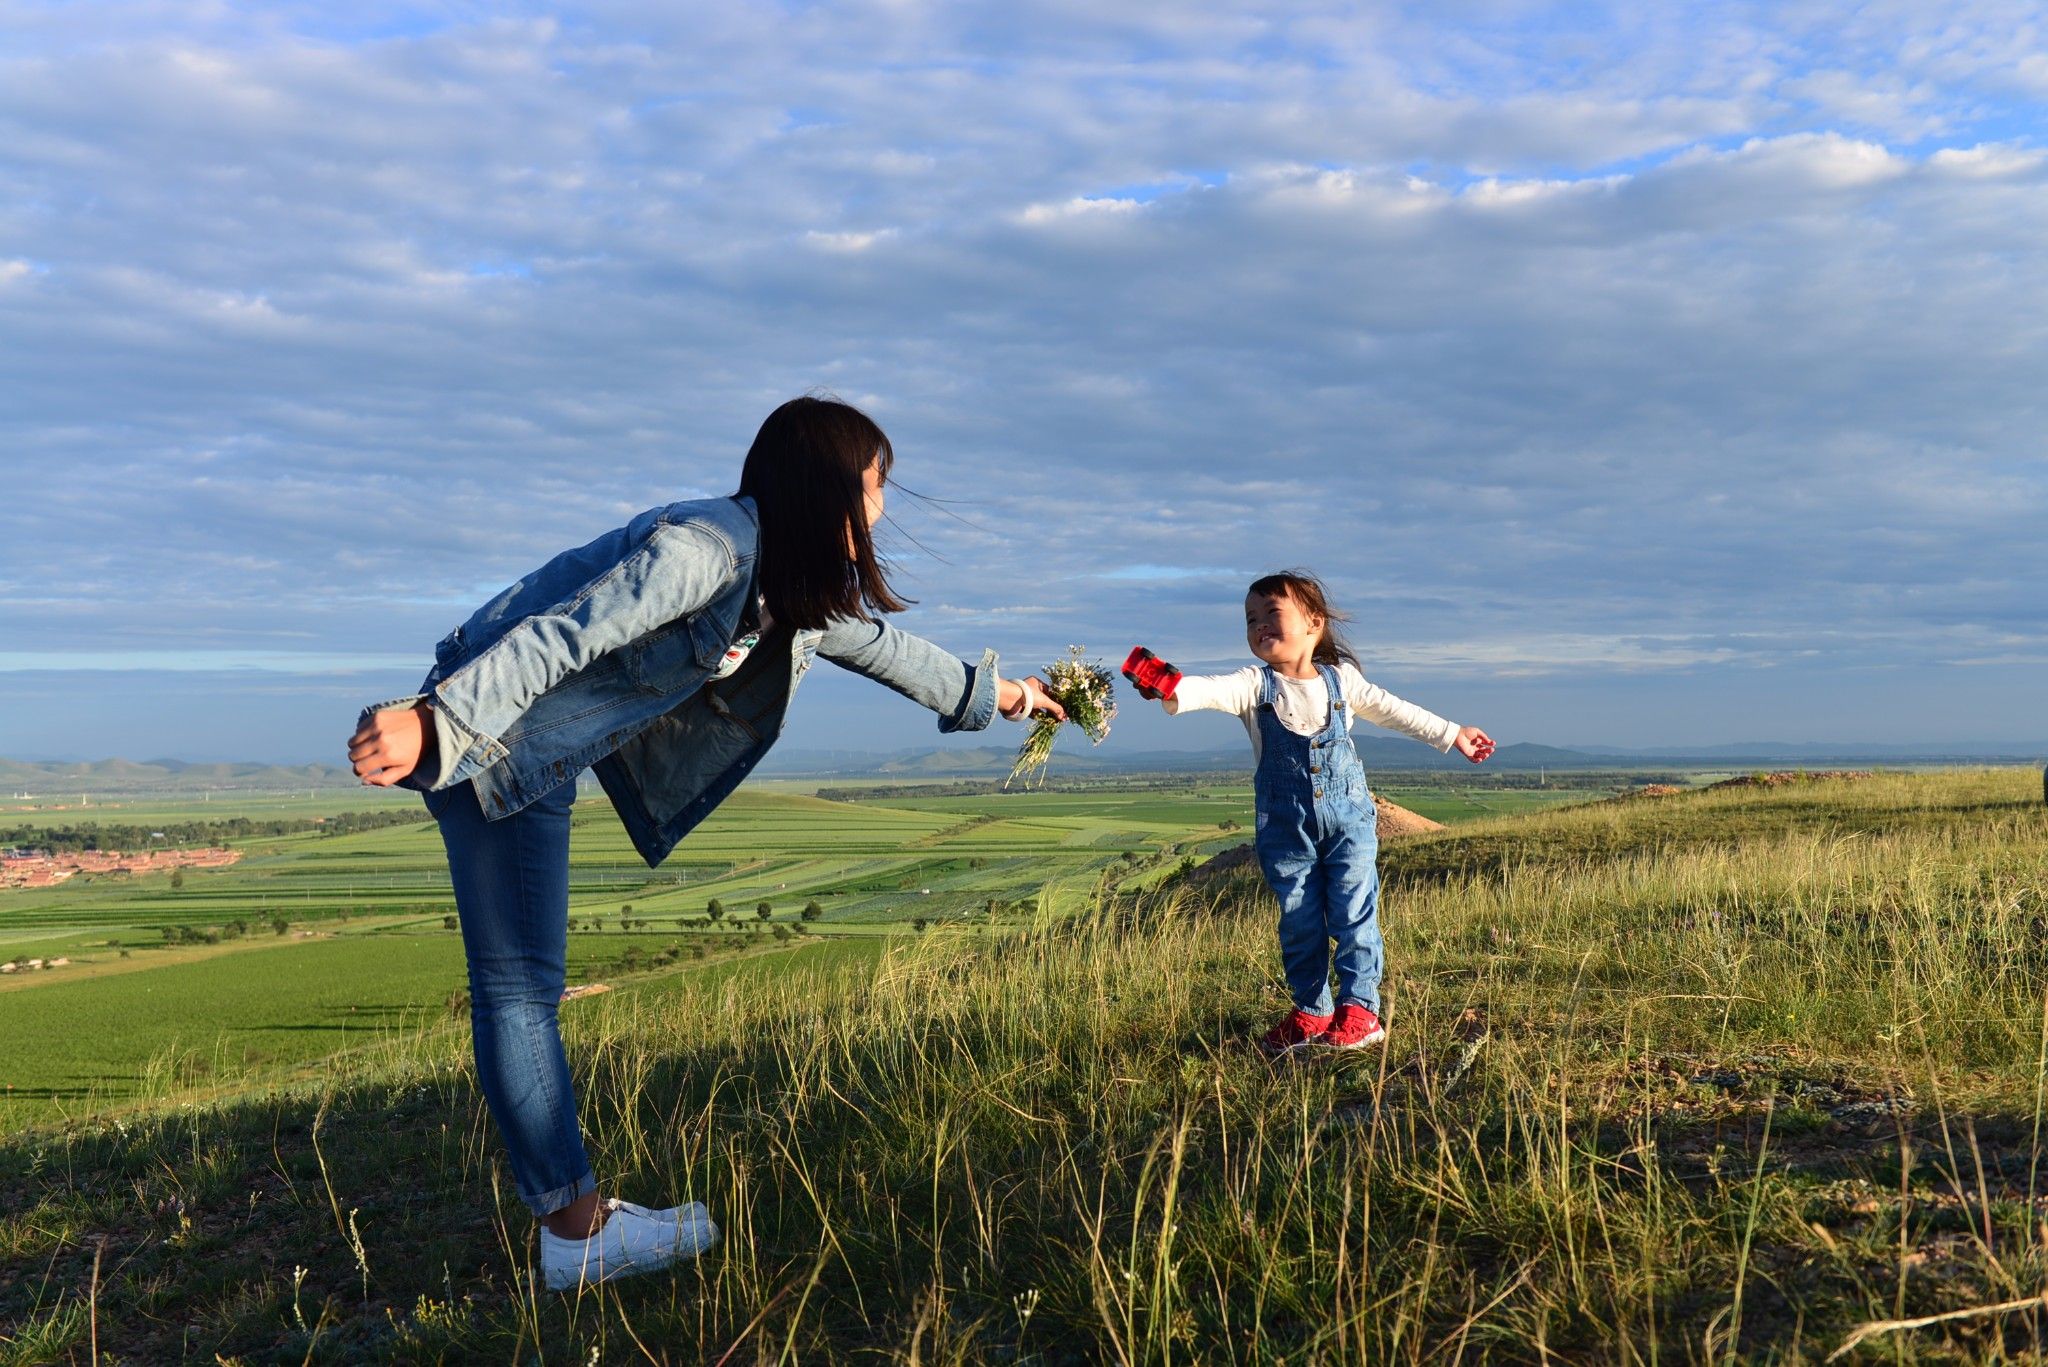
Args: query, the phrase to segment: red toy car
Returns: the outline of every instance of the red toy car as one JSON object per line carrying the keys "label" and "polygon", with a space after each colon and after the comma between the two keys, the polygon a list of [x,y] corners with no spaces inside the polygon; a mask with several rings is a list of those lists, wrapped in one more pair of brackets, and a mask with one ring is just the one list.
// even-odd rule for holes
{"label": "red toy car", "polygon": [[1172,697],[1182,677],[1181,671],[1157,657],[1147,648],[1141,646],[1133,649],[1122,666],[1121,673],[1135,686],[1141,697],[1154,700]]}

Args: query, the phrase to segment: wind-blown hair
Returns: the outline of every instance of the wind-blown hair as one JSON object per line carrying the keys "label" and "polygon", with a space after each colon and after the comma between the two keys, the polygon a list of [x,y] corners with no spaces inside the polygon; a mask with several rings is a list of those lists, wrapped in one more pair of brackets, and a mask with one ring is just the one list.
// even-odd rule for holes
{"label": "wind-blown hair", "polygon": [[820,629],[836,618],[866,618],[902,610],[907,604],[892,591],[875,551],[866,513],[862,475],[872,463],[885,482],[893,462],[893,448],[879,426],[855,407],[835,399],[806,396],[785,402],[764,420],[744,461],[738,493],[754,500],[760,527],[758,582],[774,621],[796,629]]}
{"label": "wind-blown hair", "polygon": [[1302,570],[1286,570],[1262,577],[1249,585],[1248,596],[1287,596],[1307,615],[1323,617],[1324,624],[1313,653],[1314,662],[1334,667],[1345,662],[1362,669],[1360,660],[1336,625],[1350,620],[1349,616],[1332,606],[1319,580]]}

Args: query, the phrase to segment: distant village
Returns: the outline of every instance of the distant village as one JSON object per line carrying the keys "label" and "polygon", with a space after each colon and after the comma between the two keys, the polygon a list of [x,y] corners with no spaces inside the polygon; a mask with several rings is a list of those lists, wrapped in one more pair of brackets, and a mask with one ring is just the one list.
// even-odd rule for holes
{"label": "distant village", "polygon": [[211,847],[126,853],[119,851],[83,851],[58,853],[34,849],[10,849],[0,852],[0,888],[30,888],[54,886],[80,874],[145,874],[185,868],[223,868],[240,861],[241,851],[227,848]]}

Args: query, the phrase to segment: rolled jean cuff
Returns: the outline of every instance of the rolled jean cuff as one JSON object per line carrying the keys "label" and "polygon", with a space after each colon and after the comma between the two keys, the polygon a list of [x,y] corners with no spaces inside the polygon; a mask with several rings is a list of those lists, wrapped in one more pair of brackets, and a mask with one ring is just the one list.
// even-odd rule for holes
{"label": "rolled jean cuff", "polygon": [[521,1198],[537,1217],[544,1217],[563,1209],[596,1190],[594,1174],[586,1170],[583,1176],[569,1184],[538,1196],[530,1196],[522,1191]]}

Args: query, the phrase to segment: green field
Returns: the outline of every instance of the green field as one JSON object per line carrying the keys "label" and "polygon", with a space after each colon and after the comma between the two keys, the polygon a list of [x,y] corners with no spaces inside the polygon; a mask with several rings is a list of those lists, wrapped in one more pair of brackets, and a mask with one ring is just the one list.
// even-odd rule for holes
{"label": "green field", "polygon": [[[327,1054],[384,1030],[408,1030],[446,1016],[465,979],[443,851],[414,794],[364,793],[348,808],[331,792],[176,804],[161,798],[11,816],[18,824],[152,826],[245,819],[298,821],[306,830],[229,839],[245,856],[231,869],[170,874],[81,876],[51,889],[0,891],[0,960],[69,957],[62,969],[0,977],[0,1035],[14,1044],[0,1059],[0,1127],[81,1115],[157,1093],[167,1077],[225,1088],[291,1081]],[[1183,861],[1247,839],[1249,788],[1193,782],[1163,790],[1008,793],[827,802],[784,783],[738,793],[657,871],[643,865],[602,797],[579,802],[572,822],[570,978],[636,992],[688,985],[739,955],[783,960],[799,946],[783,936],[845,942],[958,925],[999,934],[1081,906],[1104,875],[1137,889],[1172,875]],[[1588,793],[1398,787],[1389,794],[1442,821],[1586,799]],[[420,821],[337,835],[311,823],[359,809],[420,815]],[[718,925],[705,912],[714,897],[728,908]],[[806,923],[801,911],[814,901],[822,914]]]}
{"label": "green field", "polygon": [[[168,1079],[223,1088],[288,1083],[334,1050],[448,1017],[465,978],[439,833],[427,819],[339,836],[309,825],[343,810],[317,795],[252,803],[106,805],[43,815],[52,826],[98,821],[131,826],[245,818],[304,820],[305,831],[233,839],[245,858],[231,869],[170,874],[81,876],[51,889],[0,891],[0,960],[69,957],[65,968],[0,977],[0,1127],[85,1114],[159,1092]],[[640,862],[603,798],[578,803],[572,822],[570,981],[602,982],[629,992],[689,990],[741,957],[816,964],[840,951],[804,940],[851,944],[957,924],[996,934],[1081,905],[1106,869],[1131,878],[1168,873],[1191,851],[1244,838],[1219,831],[1217,822],[1247,816],[1245,791],[1169,796],[1010,794],[989,798],[835,804],[780,786],[737,794],[657,871]],[[371,809],[418,813],[417,797],[378,795]],[[714,897],[729,909],[717,925],[706,914]],[[814,901],[822,914],[806,923],[801,912]]]}

